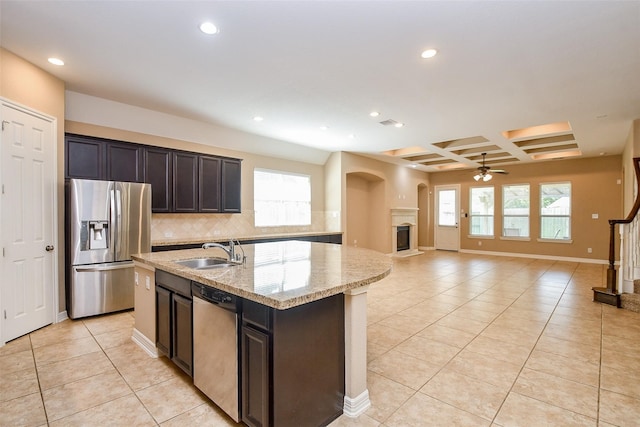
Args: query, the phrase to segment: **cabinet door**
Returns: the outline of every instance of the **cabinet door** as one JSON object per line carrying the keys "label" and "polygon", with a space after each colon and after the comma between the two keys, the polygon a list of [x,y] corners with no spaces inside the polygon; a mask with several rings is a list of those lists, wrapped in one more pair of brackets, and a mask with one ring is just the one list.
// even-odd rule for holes
{"label": "cabinet door", "polygon": [[221,193],[222,211],[229,213],[241,213],[241,161],[236,159],[222,159],[222,189]]}
{"label": "cabinet door", "polygon": [[221,159],[216,157],[200,156],[199,161],[199,211],[212,213],[216,212],[220,212],[221,166]]}
{"label": "cabinet door", "polygon": [[172,361],[190,376],[192,376],[193,353],[192,342],[192,300],[181,296],[177,294],[173,294],[173,317],[172,321],[173,333],[173,352]]}
{"label": "cabinet door", "polygon": [[242,376],[242,421],[252,427],[264,427],[269,426],[270,410],[270,383],[269,379],[270,359],[269,353],[270,339],[268,334],[246,326],[242,326],[242,360],[241,364]]}
{"label": "cabinet door", "polygon": [[80,137],[68,134],[65,138],[65,178],[93,179],[98,180],[104,179],[104,141]]}
{"label": "cabinet door", "polygon": [[107,171],[106,180],[130,182],[143,182],[144,178],[143,169],[143,151],[141,146],[134,144],[122,144],[108,142],[106,146]]}
{"label": "cabinet door", "polygon": [[173,168],[174,175],[173,190],[174,212],[197,212],[198,207],[197,202],[198,174],[198,155],[189,153],[175,152],[173,155]]}
{"label": "cabinet door", "polygon": [[156,285],[156,346],[159,352],[171,358],[171,334],[171,298],[172,292]]}
{"label": "cabinet door", "polygon": [[172,160],[171,151],[163,149],[153,148],[145,148],[144,159],[144,182],[152,184],[152,212],[171,212],[172,206],[172,188],[171,184],[172,180]]}

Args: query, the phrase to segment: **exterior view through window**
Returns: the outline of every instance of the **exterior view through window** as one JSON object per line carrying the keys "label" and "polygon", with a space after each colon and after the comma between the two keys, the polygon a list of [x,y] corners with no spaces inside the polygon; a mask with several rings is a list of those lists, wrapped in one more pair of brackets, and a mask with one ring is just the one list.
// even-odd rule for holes
{"label": "exterior view through window", "polygon": [[456,226],[456,190],[441,190],[438,194],[438,226]]}
{"label": "exterior view through window", "polygon": [[529,237],[530,196],[530,188],[529,184],[523,184],[519,185],[503,185],[503,237]]}
{"label": "exterior view through window", "polygon": [[310,176],[283,172],[254,169],[254,199],[255,227],[311,225],[311,197]]}
{"label": "exterior view through window", "polygon": [[470,230],[470,234],[474,236],[494,236],[494,187],[471,187],[470,192],[470,207],[471,213]]}
{"label": "exterior view through window", "polygon": [[540,209],[541,231],[540,237],[543,239],[567,240],[571,238],[570,228],[571,210],[571,183],[567,182],[560,183],[540,184]]}

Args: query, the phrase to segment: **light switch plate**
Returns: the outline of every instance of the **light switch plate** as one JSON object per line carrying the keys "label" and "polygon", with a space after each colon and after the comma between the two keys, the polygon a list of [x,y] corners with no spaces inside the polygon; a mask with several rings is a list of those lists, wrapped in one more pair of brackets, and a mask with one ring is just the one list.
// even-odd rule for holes
{"label": "light switch plate", "polygon": [[147,290],[150,290],[150,278],[151,277],[147,276],[145,278],[145,286]]}
{"label": "light switch plate", "polygon": [[592,219],[597,219],[599,218],[599,214],[597,213],[593,213],[592,215]]}

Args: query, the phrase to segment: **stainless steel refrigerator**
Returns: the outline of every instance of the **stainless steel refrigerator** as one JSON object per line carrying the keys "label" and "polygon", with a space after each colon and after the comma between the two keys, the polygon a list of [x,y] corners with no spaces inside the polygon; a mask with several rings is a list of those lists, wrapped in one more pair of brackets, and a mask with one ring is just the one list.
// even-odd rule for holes
{"label": "stainless steel refrigerator", "polygon": [[150,252],[151,192],[151,184],[70,179],[68,191],[68,232],[69,258],[67,290],[67,309],[69,317],[73,319],[132,308],[134,304],[134,265],[130,258],[133,253]]}

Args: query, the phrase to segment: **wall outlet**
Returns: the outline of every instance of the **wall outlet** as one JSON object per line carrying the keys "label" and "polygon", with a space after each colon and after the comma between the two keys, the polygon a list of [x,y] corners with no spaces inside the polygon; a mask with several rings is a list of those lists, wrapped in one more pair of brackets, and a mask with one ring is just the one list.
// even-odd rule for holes
{"label": "wall outlet", "polygon": [[590,253],[592,253],[592,248],[587,248],[587,252]]}
{"label": "wall outlet", "polygon": [[147,290],[150,290],[150,278],[151,277],[147,276],[145,278],[145,286]]}
{"label": "wall outlet", "polygon": [[592,219],[597,219],[599,218],[599,214],[597,213],[593,213],[592,215]]}
{"label": "wall outlet", "polygon": [[478,246],[482,246],[482,241],[478,241]]}

